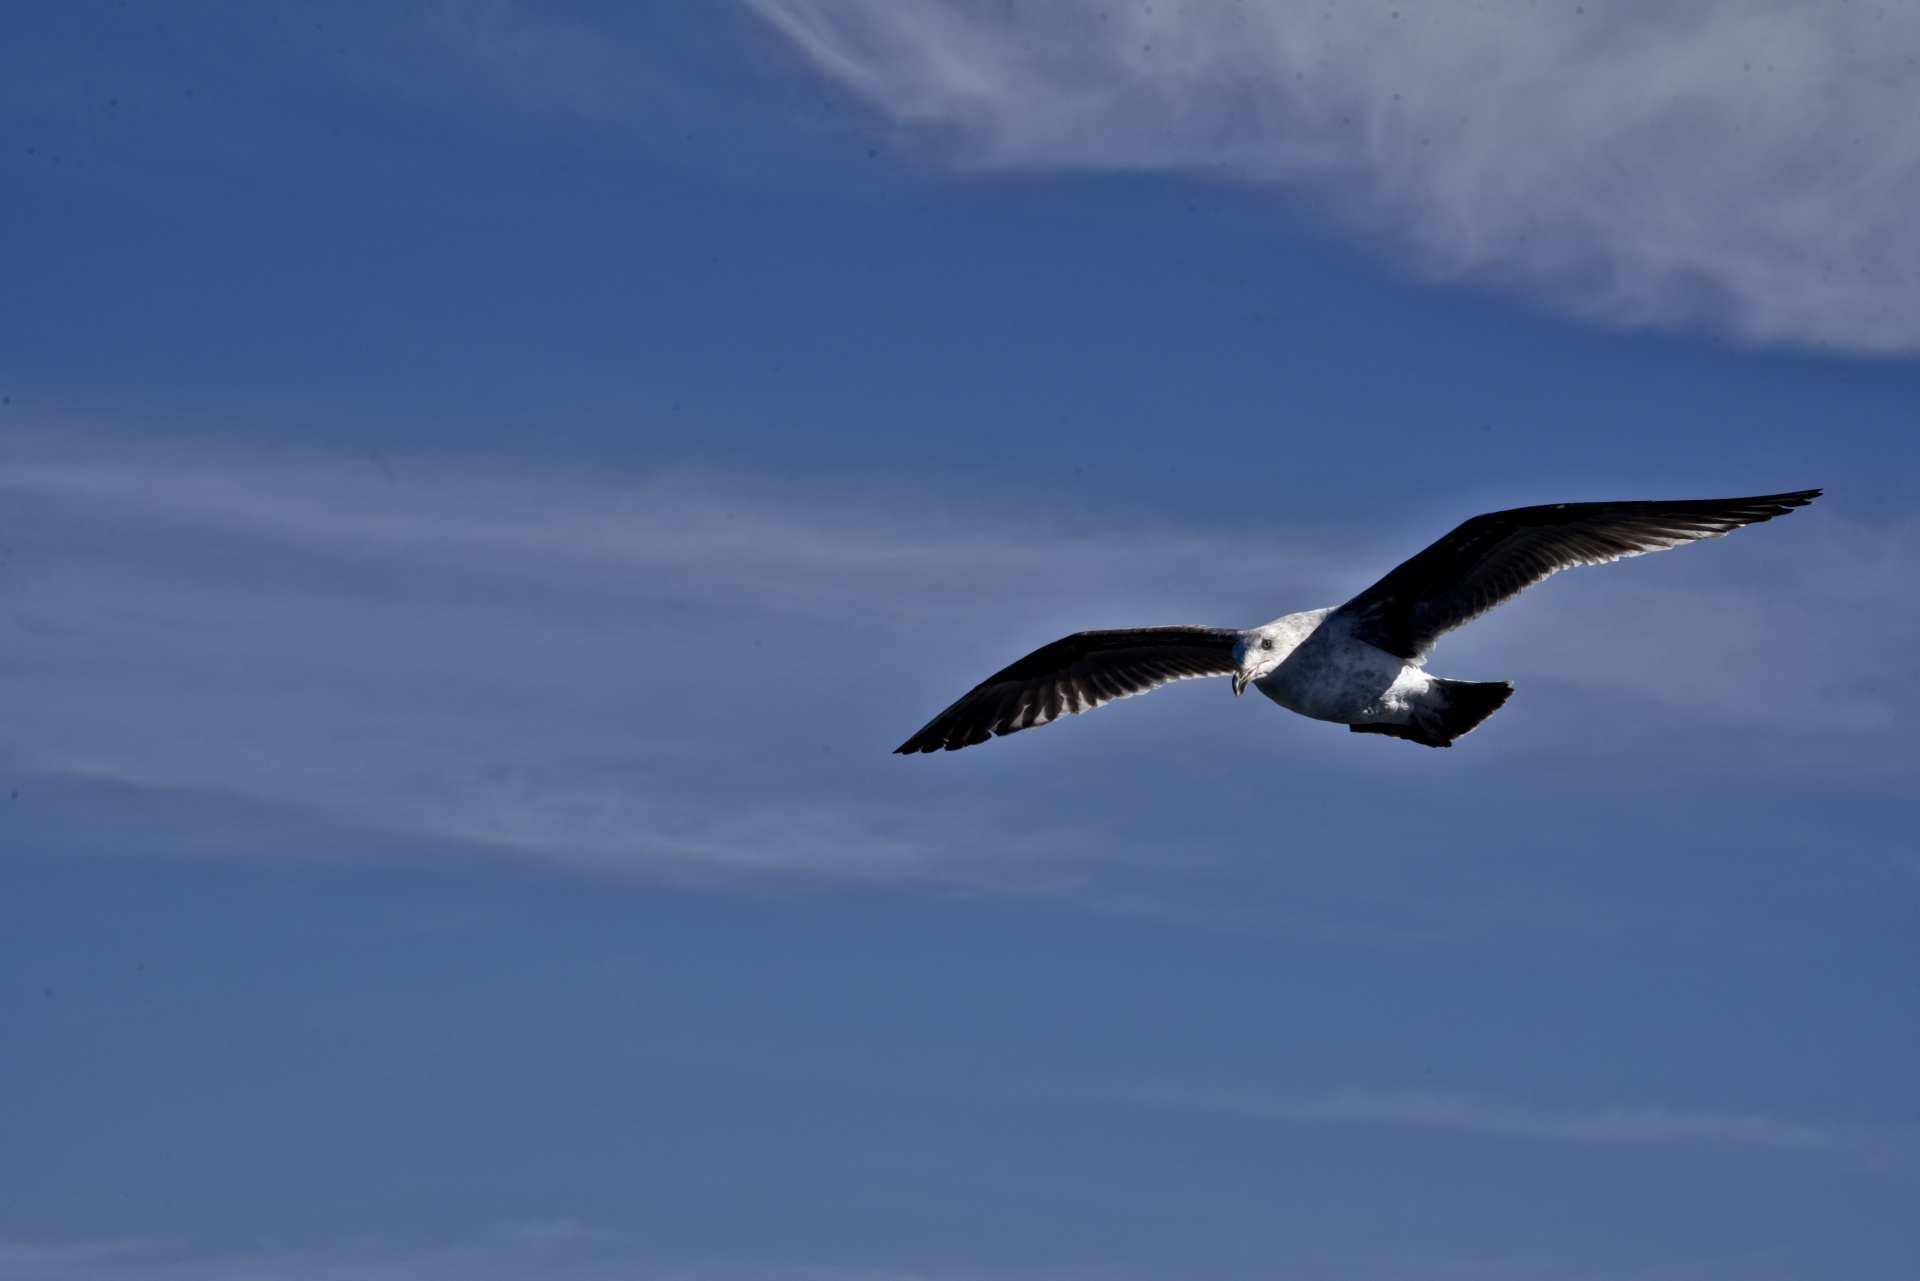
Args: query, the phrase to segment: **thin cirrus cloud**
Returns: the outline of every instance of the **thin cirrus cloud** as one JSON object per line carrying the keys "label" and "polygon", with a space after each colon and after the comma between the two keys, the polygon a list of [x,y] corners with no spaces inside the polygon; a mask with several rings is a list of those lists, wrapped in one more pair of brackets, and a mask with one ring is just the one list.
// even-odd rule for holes
{"label": "thin cirrus cloud", "polygon": [[[493,1238],[456,1248],[427,1252],[380,1254],[370,1251],[311,1254],[280,1252],[211,1253],[158,1239],[52,1244],[0,1240],[0,1275],[25,1281],[464,1281],[512,1281],[523,1278],[554,1278],[563,1281],[990,1281],[977,1274],[890,1271],[810,1265],[713,1266],[653,1264],[623,1257],[635,1243],[558,1221],[503,1225]],[[1022,1273],[1017,1281],[1045,1281],[1044,1274]]]}
{"label": "thin cirrus cloud", "polygon": [[1584,315],[1624,324],[1710,323],[1750,339],[1899,354],[1920,350],[1920,144],[1911,89],[1920,43],[1920,9],[1895,5],[1691,0],[1672,4],[1511,0],[1447,7],[1372,0],[1346,4],[1070,1],[1038,7],[951,0],[745,0],[826,74],[957,163],[977,169],[1179,171],[1327,192],[1348,214],[1409,250],[1431,272],[1515,284]]}
{"label": "thin cirrus cloud", "polygon": [[[1006,1077],[975,1064],[955,1076],[943,1071],[877,1070],[871,1065],[816,1059],[787,1059],[782,1069],[843,1083],[1009,1101],[1068,1102],[1197,1118],[1214,1117],[1277,1127],[1366,1127],[1448,1131],[1475,1137],[1533,1143],[1670,1149],[1700,1153],[1743,1151],[1794,1161],[1814,1160],[1897,1175],[1920,1168],[1920,1127],[1628,1102],[1565,1102],[1549,1104],[1483,1091],[1353,1084],[1310,1084],[1279,1081],[1206,1082],[1192,1077],[1051,1079]],[[760,1050],[754,1061],[770,1062],[775,1052]]]}
{"label": "thin cirrus cloud", "polygon": [[1795,1119],[1766,1115],[1632,1105],[1556,1109],[1482,1095],[1426,1090],[1384,1090],[1356,1088],[1317,1092],[1264,1089],[1213,1089],[1111,1086],[1095,1095],[1112,1103],[1284,1124],[1389,1126],[1447,1130],[1493,1138],[1589,1145],[1771,1150],[1872,1168],[1907,1171],[1920,1161],[1920,1132],[1910,1129]]}
{"label": "thin cirrus cloud", "polygon": [[[1240,623],[1339,600],[1387,566],[1350,564],[1284,538],[1253,552],[1227,531],[1144,529],[1065,534],[998,511],[903,514],[849,495],[787,494],[730,481],[597,476],[472,463],[81,447],[17,447],[0,483],[7,500],[0,573],[0,668],[14,697],[0,732],[0,760],[20,774],[232,801],[355,827],[604,869],[646,868],[988,878],[1019,864],[1025,887],[1131,911],[1123,886],[1040,885],[1053,846],[1120,848],[1127,820],[1099,811],[1018,815],[1019,778],[971,796],[955,767],[991,769],[1034,747],[1026,738],[954,761],[902,763],[886,752],[941,702],[1024,646],[1079,628],[1173,621]],[[1748,555],[1706,547],[1560,579],[1450,641],[1444,670],[1500,675],[1657,721],[1860,740],[1879,751],[1908,712],[1884,691],[1920,621],[1886,603],[1913,538],[1856,536],[1805,515],[1738,536]],[[1101,713],[1106,741],[1202,714],[1197,686]],[[1278,712],[1225,700],[1204,709],[1226,733]],[[1749,682],[1715,674],[1764,672],[1769,696],[1756,707]],[[1090,728],[1077,723],[1046,731],[1058,743]],[[1353,747],[1341,736],[1315,745],[1330,757]]]}
{"label": "thin cirrus cloud", "polygon": [[[1816,1162],[1867,1173],[1903,1176],[1920,1162],[1920,1136],[1912,1128],[1800,1119],[1763,1114],[1625,1104],[1548,1107],[1493,1095],[1420,1089],[1339,1088],[1295,1089],[1276,1086],[1209,1087],[1192,1083],[991,1084],[972,1074],[962,1080],[885,1078],[888,1085],[1020,1099],[1042,1098],[1282,1127],[1354,1127],[1449,1132],[1488,1140],[1765,1157],[1791,1162]],[[910,1278],[984,1281],[983,1274],[915,1270],[909,1273],[803,1264],[658,1268],[630,1257],[643,1244],[630,1234],[600,1230],[569,1219],[504,1223],[483,1239],[424,1253],[226,1256],[154,1239],[53,1244],[0,1240],[0,1274],[56,1281],[172,1281],[189,1277],[309,1281],[348,1276],[430,1281],[456,1277],[675,1278],[684,1281],[906,1281]],[[872,1082],[871,1070],[861,1069],[850,1079]],[[1019,1277],[1040,1281],[1048,1274],[1022,1271]]]}
{"label": "thin cirrus cloud", "polygon": [[[842,495],[808,502],[685,479],[612,479],[515,469],[344,459],[30,449],[0,474],[8,509],[0,581],[0,666],[19,695],[0,734],[0,759],[30,775],[219,797],[330,817],[343,824],[605,867],[693,865],[889,876],[924,868],[981,836],[966,817],[904,810],[866,779],[904,733],[914,665],[954,662],[948,646],[987,619],[1052,630],[1075,608],[1118,621],[1232,595],[1234,570],[1207,538],[1164,531],[1077,536],[918,511],[910,521]],[[1316,582],[1325,567],[1280,551],[1257,558],[1262,579]],[[1076,601],[1056,600],[1062,573],[1080,585]],[[751,776],[749,796],[727,780]]]}
{"label": "thin cirrus cloud", "polygon": [[[1920,1162],[1920,1135],[1910,1128],[1793,1119],[1774,1115],[1636,1105],[1546,1107],[1496,1096],[1422,1089],[1237,1087],[1218,1088],[1172,1083],[994,1087],[971,1076],[963,1082],[925,1079],[906,1083],[922,1088],[1052,1099],[1261,1125],[1439,1130],[1488,1140],[1690,1152],[1828,1164],[1860,1172],[1902,1176]],[[58,1244],[0,1240],[0,1274],[54,1281],[173,1281],[190,1277],[306,1281],[352,1276],[407,1281],[540,1276],[578,1279],[669,1277],[689,1281],[978,1281],[996,1273],[871,1270],[804,1264],[659,1267],[631,1257],[645,1247],[635,1236],[561,1219],[504,1223],[481,1239],[432,1251],[311,1255],[298,1253],[226,1255],[155,1239]],[[1043,1281],[1048,1273],[1020,1272],[1027,1281]]]}

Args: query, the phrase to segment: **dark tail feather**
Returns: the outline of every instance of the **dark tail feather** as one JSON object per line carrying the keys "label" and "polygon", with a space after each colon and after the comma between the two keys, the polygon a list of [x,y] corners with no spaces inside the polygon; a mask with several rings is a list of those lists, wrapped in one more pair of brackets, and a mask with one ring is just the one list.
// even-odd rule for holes
{"label": "dark tail feather", "polygon": [[1445,697],[1445,705],[1437,713],[1429,712],[1427,716],[1448,740],[1456,739],[1468,733],[1505,704],[1515,688],[1510,681],[1474,682],[1436,679],[1435,683]]}
{"label": "dark tail feather", "polygon": [[1371,723],[1350,726],[1353,732],[1382,734],[1405,739],[1434,747],[1445,747],[1472,730],[1501,707],[1515,688],[1510,682],[1471,682],[1436,678],[1434,683],[1444,700],[1438,708],[1416,708],[1413,720],[1406,724]]}

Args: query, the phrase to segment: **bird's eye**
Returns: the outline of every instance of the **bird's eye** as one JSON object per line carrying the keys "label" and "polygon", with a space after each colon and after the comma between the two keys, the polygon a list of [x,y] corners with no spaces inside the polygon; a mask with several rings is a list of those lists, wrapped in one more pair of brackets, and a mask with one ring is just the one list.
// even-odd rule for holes
{"label": "bird's eye", "polygon": [[1269,650],[1273,647],[1273,643],[1271,639],[1264,639],[1262,643],[1262,648]]}

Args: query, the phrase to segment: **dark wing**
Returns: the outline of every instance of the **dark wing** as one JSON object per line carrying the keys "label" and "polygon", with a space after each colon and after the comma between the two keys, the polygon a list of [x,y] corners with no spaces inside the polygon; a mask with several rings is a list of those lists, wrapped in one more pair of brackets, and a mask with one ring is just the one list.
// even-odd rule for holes
{"label": "dark wing", "polygon": [[1187,678],[1231,674],[1236,666],[1232,651],[1240,635],[1235,630],[1193,626],[1081,632],[1051,643],[998,672],[963,696],[895,751],[901,754],[953,750],[986,741],[991,735],[1007,735]]}
{"label": "dark wing", "polygon": [[1423,659],[1437,639],[1565,568],[1607,562],[1723,535],[1740,526],[1766,521],[1809,503],[1823,491],[1814,489],[1784,494],[1735,499],[1557,504],[1494,512],[1470,519],[1341,607],[1334,616],[1351,618],[1357,638],[1408,661]]}

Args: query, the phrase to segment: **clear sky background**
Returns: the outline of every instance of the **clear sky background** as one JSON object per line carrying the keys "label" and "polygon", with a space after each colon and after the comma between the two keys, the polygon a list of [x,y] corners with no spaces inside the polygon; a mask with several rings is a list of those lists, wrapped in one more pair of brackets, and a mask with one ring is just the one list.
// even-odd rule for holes
{"label": "clear sky background", "polygon": [[[1868,4],[994,4],[941,0],[723,0],[694,4],[17,0],[0,8],[0,1267],[7,1280],[634,1278],[644,1281],[1695,1281],[1905,1281],[1920,1273],[1920,860],[1913,831],[1920,536],[1920,10]],[[902,760],[889,750],[978,678],[1066,631],[1175,622],[1245,625],[1343,600],[1467,515],[1526,502],[1741,495],[1813,487],[1820,504],[1721,541],[1559,577],[1444,643],[1435,671],[1518,683],[1509,706],[1450,752],[1345,732],[1199,680],[967,752]]]}

